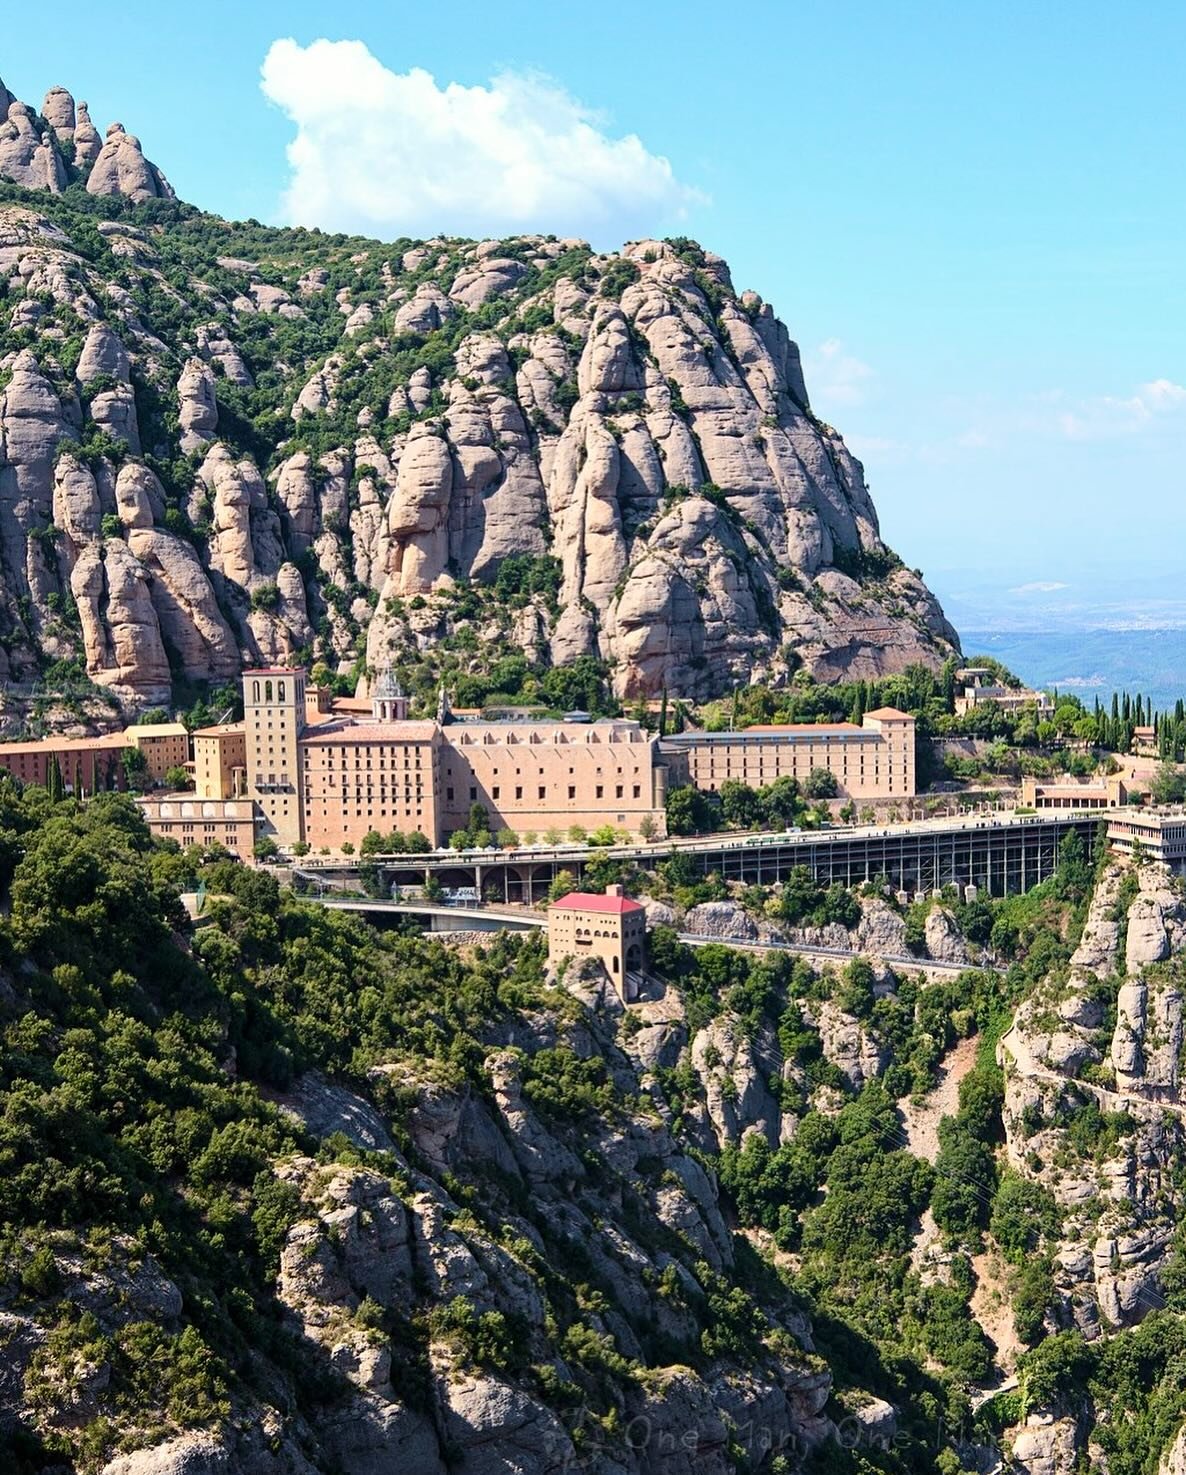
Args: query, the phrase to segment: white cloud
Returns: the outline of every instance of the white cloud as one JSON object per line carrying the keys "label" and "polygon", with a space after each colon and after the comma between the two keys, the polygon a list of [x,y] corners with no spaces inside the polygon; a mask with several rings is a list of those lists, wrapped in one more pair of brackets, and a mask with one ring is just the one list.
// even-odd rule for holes
{"label": "white cloud", "polygon": [[[1140,385],[1128,396],[1101,395],[1058,409],[1056,419],[1058,430],[1066,439],[1087,440],[1134,434],[1154,428],[1167,417],[1186,411],[1186,388],[1166,378],[1159,378]],[[1049,396],[1049,402],[1056,403],[1060,396]]]}
{"label": "white cloud", "polygon": [[830,337],[805,356],[804,370],[811,399],[827,406],[861,404],[865,398],[865,391],[870,381],[876,377],[874,368],[846,350],[843,341]]}
{"label": "white cloud", "polygon": [[1051,593],[1063,590],[1069,587],[1066,583],[1052,580],[1047,581],[1033,581],[1013,588],[1007,591],[1011,594],[1020,596]]}
{"label": "white cloud", "polygon": [[291,38],[274,41],[261,68],[261,89],[297,126],[288,151],[291,176],[284,198],[285,216],[304,225],[396,235],[429,236],[438,233],[479,236],[530,230],[587,236],[600,246],[662,231],[707,198],[677,179],[668,160],[649,152],[636,134],[615,138],[603,131],[603,120],[554,80],[541,74],[500,73],[485,86],[443,85],[419,67],[398,74],[382,64],[361,41],[317,40],[304,48]]}

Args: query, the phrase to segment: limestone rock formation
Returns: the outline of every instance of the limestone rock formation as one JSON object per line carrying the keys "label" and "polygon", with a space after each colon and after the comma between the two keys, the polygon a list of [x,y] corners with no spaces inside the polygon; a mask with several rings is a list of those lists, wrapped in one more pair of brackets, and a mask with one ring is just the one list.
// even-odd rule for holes
{"label": "limestone rock formation", "polygon": [[[1186,893],[1161,865],[1113,861],[1098,882],[1068,978],[1034,994],[1021,1008],[998,1050],[1006,1071],[1005,1127],[1010,1165],[1048,1188],[1063,1211],[1062,1246],[1056,1263],[1057,1321],[1095,1338],[1106,1328],[1133,1324],[1164,1303],[1161,1277],[1171,1254],[1175,1220],[1183,1207],[1176,1167],[1186,1146],[1186,1098],[1181,1085],[1180,1060],[1186,1029],[1178,971],[1186,934]],[[1063,1149],[1070,1120],[1086,1108],[1109,1114],[1125,1124],[1110,1155],[1102,1162]],[[1115,990],[1115,1023],[1109,1035],[1101,996],[1108,987]]]}
{"label": "limestone rock formation", "polygon": [[[100,522],[114,515],[186,593],[166,597],[154,576],[147,581],[177,675],[193,680],[222,661],[226,629],[246,660],[295,651],[340,670],[416,660],[440,640],[476,640],[473,673],[518,650],[537,668],[589,657],[605,666],[624,701],[668,691],[698,701],[749,679],[782,684],[800,667],[821,678],[874,677],[919,661],[936,665],[955,649],[955,636],[925,585],[882,544],[860,465],[811,409],[797,347],[757,293],[736,291],[722,259],[686,240],[632,242],[616,254],[542,236],[339,251],[328,239],[205,220],[196,231],[132,133],[113,123],[101,140],[85,105],[57,86],[46,95],[43,118],[1,89],[0,170],[30,193],[86,184],[100,216],[41,215],[24,204],[0,207],[0,419],[6,426],[0,450],[0,632],[11,669],[87,652],[78,623],[58,618],[82,544],[53,552],[54,454],[64,438],[78,441],[96,478]],[[167,491],[150,512],[115,505],[122,469],[144,463],[167,469]],[[494,599],[491,588],[509,559],[525,581],[524,598]],[[158,683],[118,664],[120,700]],[[208,593],[194,587],[192,562],[165,539],[189,543]],[[151,209],[152,220],[130,221],[114,196]],[[201,628],[180,628],[182,608],[202,610]],[[455,592],[468,589],[460,622]],[[5,353],[4,333],[24,335]]]}
{"label": "limestone rock formation", "polygon": [[177,386],[179,404],[180,446],[183,452],[191,452],[205,446],[213,437],[218,425],[218,412],[214,377],[208,365],[198,358],[190,358],[185,364]]}
{"label": "limestone rock formation", "polygon": [[136,203],[153,198],[175,198],[173,190],[159,170],[144,157],[139,139],[125,131],[122,124],[113,122],[108,129],[105,141],[94,162],[87,180],[87,192],[97,195],[124,195]]}
{"label": "limestone rock formation", "polygon": [[7,107],[7,121],[0,122],[0,177],[28,188],[60,193],[68,182],[64,164],[48,133],[38,132],[34,111],[23,103],[14,101]]}

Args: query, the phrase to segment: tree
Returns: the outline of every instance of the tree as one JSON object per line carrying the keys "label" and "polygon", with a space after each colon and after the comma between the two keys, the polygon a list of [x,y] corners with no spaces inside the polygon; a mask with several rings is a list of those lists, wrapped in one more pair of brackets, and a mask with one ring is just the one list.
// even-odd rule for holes
{"label": "tree", "polygon": [[134,791],[142,790],[148,783],[148,764],[144,753],[138,748],[133,746],[123,750],[122,763],[128,788]]}
{"label": "tree", "polygon": [[764,825],[773,830],[785,829],[795,824],[801,816],[804,809],[797,780],[788,776],[782,776],[758,792]]}
{"label": "tree", "polygon": [[719,793],[722,818],[727,825],[741,829],[756,829],[762,823],[762,803],[756,790],[743,782],[736,780],[725,780],[721,785]]}
{"label": "tree", "polygon": [[59,763],[56,754],[51,756],[47,777],[46,786],[51,802],[56,803],[62,800],[65,796],[65,788]]}
{"label": "tree", "polygon": [[638,832],[641,838],[648,843],[656,838],[658,831],[658,826],[652,814],[645,814],[639,822]]}
{"label": "tree", "polygon": [[191,779],[188,769],[183,766],[178,765],[169,768],[166,772],[164,779],[167,788],[175,791],[187,790],[191,785]]}
{"label": "tree", "polygon": [[674,787],[668,791],[666,803],[667,827],[670,835],[684,836],[705,832],[712,828],[713,816],[711,807],[705,796],[693,784]]}
{"label": "tree", "polygon": [[548,901],[555,902],[570,892],[576,887],[576,879],[574,874],[567,870],[560,870],[550,885],[548,893]]}
{"label": "tree", "polygon": [[811,770],[803,784],[803,792],[806,797],[813,800],[833,798],[837,795],[839,786],[834,774],[828,768],[816,767]]}
{"label": "tree", "polygon": [[253,854],[257,860],[265,861],[275,858],[279,853],[279,848],[274,838],[267,835],[259,837],[255,842],[253,848]]}
{"label": "tree", "polygon": [[1150,786],[1154,802],[1158,804],[1168,804],[1180,802],[1186,795],[1186,777],[1173,762],[1167,760],[1159,764]]}

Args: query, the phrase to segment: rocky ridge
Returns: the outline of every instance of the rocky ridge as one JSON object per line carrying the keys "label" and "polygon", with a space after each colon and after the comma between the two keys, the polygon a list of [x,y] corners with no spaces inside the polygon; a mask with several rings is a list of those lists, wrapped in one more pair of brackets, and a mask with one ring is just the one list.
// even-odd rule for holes
{"label": "rocky ridge", "polygon": [[[957,639],[925,585],[884,546],[860,464],[811,409],[796,344],[757,293],[735,291],[725,261],[688,240],[632,242],[615,255],[550,237],[395,244],[230,225],[184,207],[118,124],[100,146],[84,109],[55,89],[38,118],[12,100],[0,172],[22,187],[0,200],[0,558],[4,585],[0,675],[27,681],[45,661],[80,659],[91,679],[131,705],[166,700],[170,680],[218,681],[246,661],[323,660],[332,670],[431,661],[436,647],[470,650],[450,668],[462,674],[508,652],[548,665],[592,656],[612,667],[618,695],[711,695],[751,675],[779,681],[801,666],[822,678],[873,676],[944,658]],[[509,558],[529,573],[512,607],[488,588]],[[117,493],[126,477],[138,485],[135,511]]]}
{"label": "rocky ridge", "polygon": [[[1073,1328],[1091,1343],[1164,1311],[1183,1204],[1180,1164],[1186,1147],[1186,1097],[1182,1090],[1183,1042],[1182,954],[1186,943],[1186,888],[1163,865],[1112,859],[1097,882],[1081,936],[1067,970],[1054,975],[1022,1005],[997,1050],[1005,1072],[1004,1122],[1008,1163],[1015,1172],[1048,1191],[1060,1215],[1047,1329],[1052,1333]],[[1010,1437],[1015,1467],[1036,1475],[1068,1475],[1079,1468],[1107,1469],[1107,1459],[1093,1437],[1096,1421],[1055,1406],[1034,1412]],[[1185,1429],[1161,1457],[1162,1474],[1183,1468]]]}

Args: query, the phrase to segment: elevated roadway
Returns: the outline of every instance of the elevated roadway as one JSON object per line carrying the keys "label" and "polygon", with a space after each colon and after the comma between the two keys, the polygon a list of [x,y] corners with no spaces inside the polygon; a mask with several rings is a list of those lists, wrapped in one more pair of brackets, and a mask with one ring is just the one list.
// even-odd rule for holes
{"label": "elevated roadway", "polygon": [[1054,811],[1029,815],[1007,812],[921,820],[886,826],[836,826],[823,829],[753,834],[726,833],[601,848],[580,844],[541,845],[500,850],[438,850],[422,855],[382,854],[364,858],[304,857],[297,868],[309,883],[329,885],[356,876],[363,866],[378,870],[381,887],[422,886],[430,876],[447,889],[470,890],[490,901],[531,905],[543,900],[555,878],[566,872],[577,882],[599,860],[626,861],[651,869],[675,854],[686,858],[694,875],[718,874],[724,879],[764,885],[783,881],[795,867],[806,867],[819,883],[851,886],[874,880],[911,893],[972,884],[991,897],[1023,892],[1054,874],[1060,844],[1070,831],[1081,835],[1089,856],[1107,811]]}

